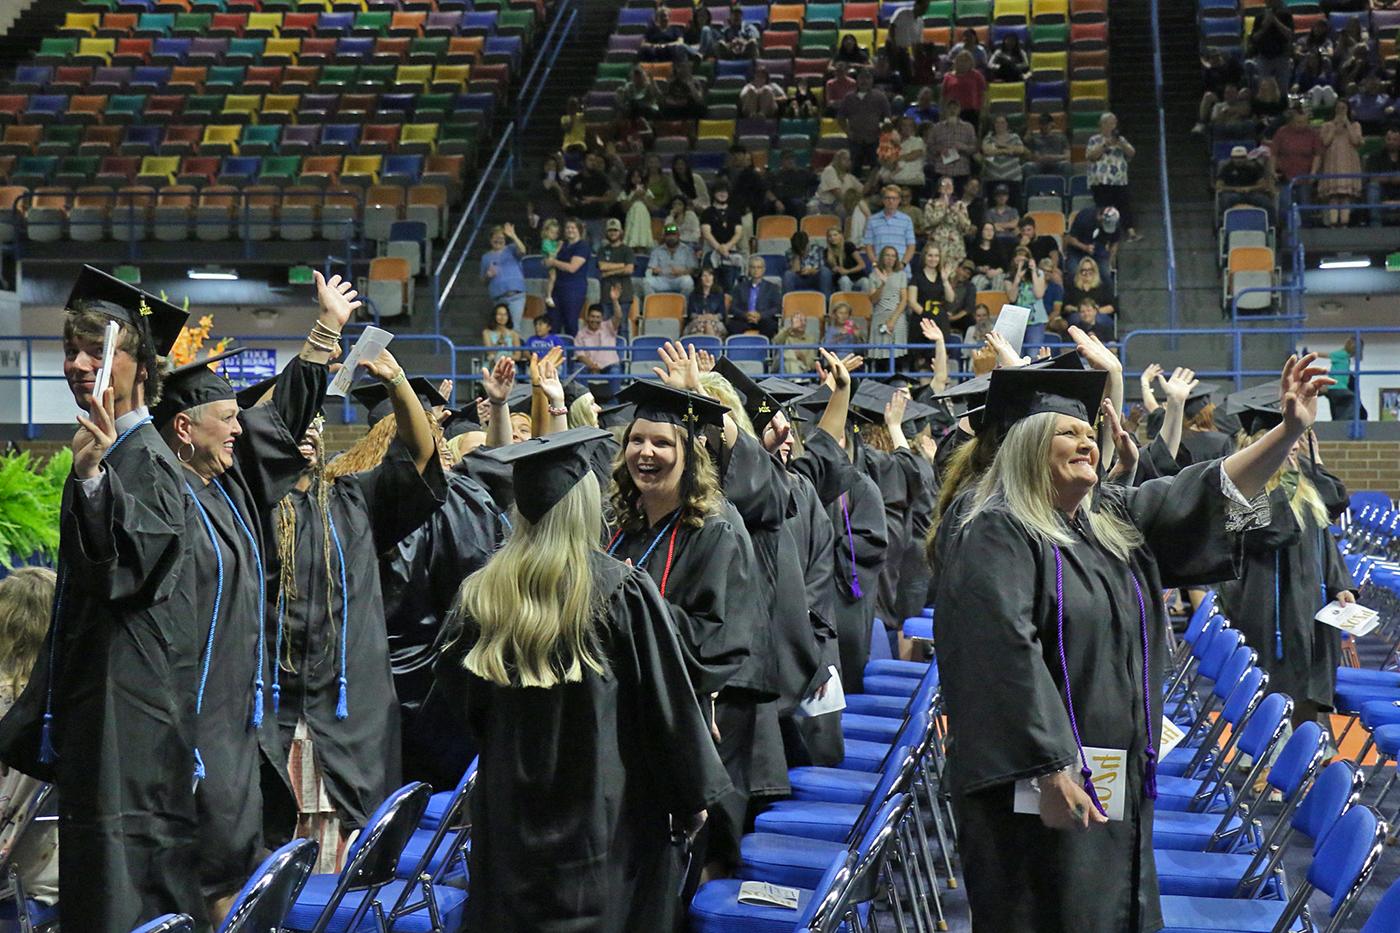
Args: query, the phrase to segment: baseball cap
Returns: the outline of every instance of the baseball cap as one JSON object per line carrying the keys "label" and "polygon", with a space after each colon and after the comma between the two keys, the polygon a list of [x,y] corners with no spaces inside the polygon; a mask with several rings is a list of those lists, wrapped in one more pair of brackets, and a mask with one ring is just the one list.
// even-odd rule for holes
{"label": "baseball cap", "polygon": [[663,234],[678,233],[678,226],[673,223],[667,223],[663,228]]}
{"label": "baseball cap", "polygon": [[1235,145],[1230,151],[1230,158],[1244,158],[1248,156],[1248,149],[1242,145]]}
{"label": "baseball cap", "polygon": [[609,231],[616,230],[620,231],[624,228],[622,222],[616,218],[609,218],[605,224],[605,230]]}
{"label": "baseball cap", "polygon": [[1103,230],[1108,233],[1112,233],[1116,231],[1119,225],[1120,215],[1118,210],[1114,207],[1109,206],[1104,211],[1101,220],[1101,225]]}

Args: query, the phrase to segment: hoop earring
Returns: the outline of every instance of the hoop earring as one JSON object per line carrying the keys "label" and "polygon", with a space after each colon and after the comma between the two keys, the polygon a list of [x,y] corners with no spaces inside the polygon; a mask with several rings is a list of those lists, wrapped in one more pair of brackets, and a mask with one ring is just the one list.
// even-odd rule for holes
{"label": "hoop earring", "polygon": [[[182,463],[188,464],[191,463],[195,452],[195,448],[191,442],[183,442],[175,451],[177,459]],[[187,446],[189,447],[190,452],[188,457],[182,455],[183,448]]]}

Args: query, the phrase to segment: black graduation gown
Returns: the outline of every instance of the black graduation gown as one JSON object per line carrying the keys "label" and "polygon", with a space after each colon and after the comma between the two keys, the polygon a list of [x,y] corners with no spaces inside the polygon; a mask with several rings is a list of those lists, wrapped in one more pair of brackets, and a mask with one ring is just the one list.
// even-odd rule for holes
{"label": "black graduation gown", "polygon": [[1180,446],[1185,448],[1194,464],[1226,457],[1235,452],[1235,445],[1230,435],[1217,431],[1205,431],[1183,430],[1181,435]]}
{"label": "black graduation gown", "polygon": [[[688,678],[686,660],[668,617],[668,608],[650,577],[598,552],[589,558],[602,603],[597,630],[605,675],[585,670],[582,681],[548,689],[500,687],[464,671],[465,707],[471,730],[482,751],[476,787],[471,799],[473,823],[467,929],[496,933],[651,933],[672,929],[683,906],[679,902],[682,851],[670,841],[670,814],[683,820],[724,796],[729,784]],[[473,620],[463,619],[463,631],[438,664],[459,667],[479,635]]]}
{"label": "black graduation gown", "polygon": [[[277,715],[288,747],[299,719],[306,719],[327,791],[347,827],[357,829],[400,780],[400,724],[390,665],[379,574],[379,555],[424,523],[441,504],[446,491],[440,462],[433,456],[421,477],[404,446],[393,442],[379,467],[339,478],[329,490],[329,508],[343,551],[351,608],[345,652],[347,718],[337,718],[342,651],[341,634],[345,595],[340,582],[340,564],[334,543],[330,546],[331,573],[336,581],[334,604],[328,607],[323,531],[313,490],[291,493],[297,536],[295,578],[298,597],[285,607],[280,665],[280,708]],[[276,639],[276,587],[269,587],[269,639]]]}
{"label": "black graduation gown", "polygon": [[[936,641],[950,730],[949,772],[976,932],[1127,933],[1160,929],[1161,917],[1152,848],[1153,802],[1142,794],[1148,733],[1158,742],[1166,618],[1160,595],[1164,585],[1210,582],[1235,575],[1238,539],[1226,527],[1227,501],[1219,487],[1220,463],[1211,461],[1136,488],[1105,486],[1103,508],[1128,516],[1146,539],[1131,555],[1131,569],[1094,542],[1083,519],[1065,524],[1074,542],[1063,548],[1064,648],[1080,737],[1085,745],[1127,750],[1125,818],[1081,833],[1046,829],[1036,814],[1013,814],[1014,782],[1080,764],[1066,705],[1057,634],[1056,563],[1051,545],[1029,533],[1004,507],[991,506],[960,528],[948,530],[937,603]],[[1139,580],[1146,610],[1150,663],[1144,678],[1142,626],[1130,569]],[[1151,718],[1144,712],[1144,685],[1151,700]]]}
{"label": "black graduation gown", "polygon": [[1167,446],[1160,436],[1156,436],[1147,445],[1139,445],[1139,463],[1133,479],[1132,485],[1141,485],[1148,480],[1175,475],[1194,462],[1185,444],[1179,444],[1176,457],[1170,456]]}
{"label": "black graduation gown", "polygon": [[432,684],[432,663],[441,646],[442,627],[463,580],[483,566],[503,540],[506,524],[487,491],[464,473],[453,470],[445,474],[446,500],[430,519],[380,556],[379,567],[392,671],[402,719],[403,771],[405,781],[422,780],[435,787],[454,786],[476,753],[459,730],[451,728],[450,721],[435,720],[423,704]]}
{"label": "black graduation gown", "polygon": [[1299,702],[1310,701],[1327,710],[1333,707],[1336,669],[1340,661],[1341,631],[1314,620],[1316,612],[1342,592],[1356,588],[1326,527],[1320,527],[1309,517],[1300,523],[1280,487],[1270,494],[1270,525],[1244,534],[1245,561],[1239,580],[1222,583],[1217,590],[1224,611],[1259,657],[1259,665],[1270,674],[1270,689],[1286,693]]}
{"label": "black graduation gown", "polygon": [[879,488],[872,479],[862,473],[853,473],[850,487],[827,510],[834,529],[834,551],[835,585],[834,618],[837,631],[843,688],[846,693],[859,693],[863,687],[863,671],[869,656],[874,609],[880,573],[890,548],[887,519]]}
{"label": "black graduation gown", "polygon": [[1321,465],[1319,464],[1304,467],[1322,499],[1332,521],[1336,522],[1350,505],[1348,490],[1341,479]]}
{"label": "black graduation gown", "polygon": [[880,490],[885,509],[888,544],[887,556],[880,571],[875,601],[875,615],[880,618],[887,630],[898,630],[903,622],[902,607],[906,600],[901,590],[901,572],[906,551],[914,534],[912,514],[915,502],[921,494],[922,478],[911,451],[903,449],[888,454],[861,444],[856,455],[856,466],[872,479]]}
{"label": "black graduation gown", "polygon": [[[820,649],[820,667],[809,685],[808,696],[830,677],[829,668],[834,667],[840,672],[840,655],[834,612],[835,593],[834,558],[835,534],[831,520],[814,487],[805,478],[794,484],[797,511],[789,523],[789,528],[798,546],[802,565],[807,608]],[[837,711],[820,716],[803,718],[797,723],[802,753],[794,755],[793,743],[788,743],[789,763],[834,766],[844,758],[844,742],[840,725],[841,712]]]}
{"label": "black graduation gown", "polygon": [[911,466],[918,474],[917,491],[911,498],[909,512],[910,533],[901,554],[899,573],[898,600],[896,607],[896,624],[901,627],[904,619],[918,615],[926,604],[931,577],[925,553],[925,541],[931,526],[939,491],[934,465],[921,455],[910,451]]}
{"label": "black graduation gown", "polygon": [[[207,643],[216,593],[221,604],[196,732],[206,775],[195,791],[200,823],[200,873],[206,896],[226,895],[239,889],[264,855],[264,813],[288,813],[293,796],[286,775],[286,753],[272,712],[272,641],[258,642],[267,629],[259,627],[260,575],[267,571],[258,563],[243,527],[255,537],[260,555],[275,551],[275,540],[261,522],[295,483],[306,466],[297,444],[323,402],[328,368],[295,359],[283,370],[271,403],[239,413],[243,433],[235,442],[233,466],[210,485],[189,481],[214,530],[223,562],[222,591],[218,591],[217,560],[205,526],[196,516],[185,531],[193,542],[199,585],[196,618],[202,645]],[[253,726],[257,683],[262,683],[262,724]],[[264,806],[264,787],[283,798]],[[263,576],[263,589],[276,586],[276,576]],[[264,771],[278,778],[263,784]]]}
{"label": "black graduation gown", "polygon": [[[150,423],[134,431],[105,457],[107,492],[103,506],[94,507],[71,474],[63,490],[60,535],[61,604],[56,642],[52,625],[27,688],[0,724],[0,759],[25,773],[57,785],[59,818],[60,922],[66,930],[88,933],[123,933],[163,913],[183,911],[203,920],[205,910],[198,877],[197,822],[193,789],[194,699],[197,665],[202,645],[194,625],[197,582],[187,529],[194,507],[183,484],[183,469]],[[50,686],[52,694],[54,760],[40,762],[41,727]],[[47,658],[55,657],[52,680]]]}

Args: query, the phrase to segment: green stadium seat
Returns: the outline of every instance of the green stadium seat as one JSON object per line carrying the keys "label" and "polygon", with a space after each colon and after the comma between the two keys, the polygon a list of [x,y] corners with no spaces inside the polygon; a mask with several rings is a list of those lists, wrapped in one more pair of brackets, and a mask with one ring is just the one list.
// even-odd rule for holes
{"label": "green stadium seat", "polygon": [[240,87],[243,83],[246,71],[245,67],[240,65],[215,65],[208,68],[206,75],[204,86],[211,90],[232,90]]}
{"label": "green stadium seat", "polygon": [[35,58],[36,63],[64,63],[77,52],[78,44],[78,39],[73,37],[47,37],[42,40],[37,54]]}
{"label": "green stadium seat", "polygon": [[446,54],[450,39],[445,36],[427,36],[411,39],[407,55],[410,61],[419,62],[437,62]]}
{"label": "green stadium seat", "polygon": [[811,52],[817,52],[828,56],[834,53],[839,33],[834,29],[806,29],[801,35],[798,48],[799,54]]}
{"label": "green stadium seat", "polygon": [[265,156],[262,160],[261,167],[258,178],[260,182],[282,186],[293,184],[299,174],[301,160],[299,156],[293,155],[285,156]]}
{"label": "green stadium seat", "polygon": [[141,116],[146,103],[146,95],[110,95],[104,113],[104,123],[126,123],[133,122]]}
{"label": "green stadium seat", "polygon": [[261,59],[266,45],[266,38],[255,36],[253,37],[235,37],[230,39],[225,57],[226,61],[240,60],[257,61]]}
{"label": "green stadium seat", "polygon": [[135,31],[136,35],[156,37],[169,35],[174,25],[175,18],[174,14],[166,13],[142,13],[139,17]]}
{"label": "green stadium seat", "polygon": [[380,10],[360,12],[356,14],[351,31],[359,35],[370,35],[379,36],[386,35],[392,19],[392,12]]}
{"label": "green stadium seat", "polygon": [[805,22],[809,32],[813,27],[828,26],[833,29],[841,22],[843,10],[842,3],[809,3],[806,8],[806,15]]}
{"label": "green stadium seat", "polygon": [[176,14],[171,30],[174,35],[205,35],[209,30],[212,23],[212,14],[208,13],[190,13]]}
{"label": "green stadium seat", "polygon": [[45,127],[43,137],[36,147],[36,154],[66,155],[77,150],[81,142],[84,129],[84,125],[74,124],[58,124]]}
{"label": "green stadium seat", "polygon": [[60,159],[53,177],[53,183],[75,187],[91,183],[95,177],[99,168],[101,160],[98,156],[67,156]]}
{"label": "green stadium seat", "polygon": [[250,155],[264,155],[275,152],[279,144],[281,128],[278,124],[251,124],[243,127],[239,140],[239,150],[241,154]]}
{"label": "green stadium seat", "polygon": [[388,87],[392,84],[395,76],[396,66],[392,65],[372,64],[361,66],[355,83],[358,88],[371,88],[376,89]]}

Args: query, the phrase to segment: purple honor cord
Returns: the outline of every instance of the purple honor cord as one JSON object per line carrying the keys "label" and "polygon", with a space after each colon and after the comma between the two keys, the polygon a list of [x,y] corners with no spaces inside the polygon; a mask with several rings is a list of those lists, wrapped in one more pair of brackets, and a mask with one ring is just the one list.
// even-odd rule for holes
{"label": "purple honor cord", "polygon": [[851,527],[846,494],[842,493],[839,498],[844,521],[851,562],[851,574],[850,587],[852,595],[857,600],[861,599],[863,595],[858,579],[856,568],[856,558]]}
{"label": "purple honor cord", "polygon": [[[1081,776],[1083,788],[1101,815],[1108,815],[1096,792],[1077,722],[1065,648],[1064,615],[1063,561],[1059,545],[1052,545],[1056,568],[1056,595],[1058,651],[1064,684],[1067,709],[1081,764]],[[1144,781],[1144,795],[1154,800],[1157,794],[1156,781],[1156,761],[1157,753],[1152,740],[1152,726],[1150,692],[1149,638],[1145,601],[1135,572],[1130,571],[1140,610],[1140,631],[1144,650],[1143,663],[1144,707],[1146,718],[1147,747]]]}

